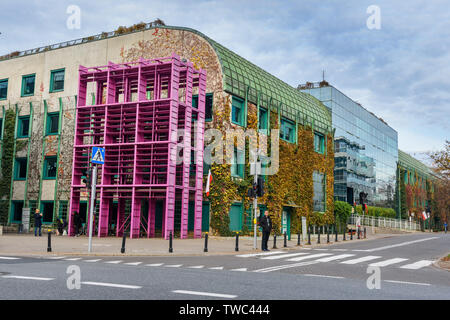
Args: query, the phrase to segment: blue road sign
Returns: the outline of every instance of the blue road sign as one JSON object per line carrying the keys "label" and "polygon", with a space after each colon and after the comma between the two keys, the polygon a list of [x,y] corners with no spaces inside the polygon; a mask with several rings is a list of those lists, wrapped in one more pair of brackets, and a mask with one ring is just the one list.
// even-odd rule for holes
{"label": "blue road sign", "polygon": [[103,148],[97,147],[93,147],[92,151],[92,155],[91,162],[97,164],[104,164],[105,154],[105,149]]}

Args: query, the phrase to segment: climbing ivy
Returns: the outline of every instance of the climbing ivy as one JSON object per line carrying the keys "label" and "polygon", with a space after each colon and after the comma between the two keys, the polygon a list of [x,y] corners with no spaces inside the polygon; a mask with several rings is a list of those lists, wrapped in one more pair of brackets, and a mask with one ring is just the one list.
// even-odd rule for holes
{"label": "climbing ivy", "polygon": [[0,224],[4,225],[7,223],[9,210],[9,202],[11,186],[11,180],[14,156],[14,144],[15,120],[16,114],[13,109],[9,109],[5,111],[4,128],[2,151],[2,154],[0,184],[0,199],[2,203],[0,207]]}

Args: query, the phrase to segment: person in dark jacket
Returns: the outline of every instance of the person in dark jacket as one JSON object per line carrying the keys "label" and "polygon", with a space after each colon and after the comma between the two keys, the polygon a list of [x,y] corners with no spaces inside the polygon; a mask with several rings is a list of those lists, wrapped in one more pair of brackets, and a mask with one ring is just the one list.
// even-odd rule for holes
{"label": "person in dark jacket", "polygon": [[262,251],[269,251],[268,246],[268,242],[271,230],[272,230],[272,223],[271,219],[269,215],[269,211],[266,210],[263,217],[262,217],[260,222],[260,226],[262,229]]}
{"label": "person in dark jacket", "polygon": [[75,235],[78,236],[79,236],[81,225],[81,219],[78,212],[75,211],[74,214],[74,220]]}
{"label": "person in dark jacket", "polygon": [[34,217],[35,221],[35,236],[37,236],[37,230],[39,230],[39,236],[43,236],[41,235],[42,219],[42,214],[39,209],[36,209]]}

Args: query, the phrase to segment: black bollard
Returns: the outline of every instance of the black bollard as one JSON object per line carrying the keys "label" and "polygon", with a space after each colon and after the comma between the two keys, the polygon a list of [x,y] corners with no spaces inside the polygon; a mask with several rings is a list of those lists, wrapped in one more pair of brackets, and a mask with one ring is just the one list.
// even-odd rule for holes
{"label": "black bollard", "polygon": [[337,226],[335,223],[334,227],[335,235],[335,242],[338,242],[338,233]]}
{"label": "black bollard", "polygon": [[360,239],[360,229],[358,226],[357,233],[357,239]]}
{"label": "black bollard", "polygon": [[329,230],[329,226],[327,223],[327,243],[330,243],[330,239],[329,238],[330,234]]}
{"label": "black bollard", "polygon": [[297,246],[300,246],[300,230],[298,233],[298,237]]}
{"label": "black bollard", "polygon": [[346,237],[345,239],[346,233],[346,229],[348,228],[344,227],[343,234],[343,241],[346,241]]}
{"label": "black bollard", "polygon": [[284,232],[284,247],[287,247],[287,234],[288,233]]}
{"label": "black bollard", "polygon": [[312,227],[308,226],[308,245],[311,245],[311,236],[310,238],[311,234],[311,228]]}
{"label": "black bollard", "polygon": [[52,251],[51,246],[51,232],[49,229],[48,234],[48,245],[47,252],[51,252]]}
{"label": "black bollard", "polygon": [[236,238],[235,251],[239,251],[239,232],[236,232]]}
{"label": "black bollard", "polygon": [[126,231],[124,231],[123,234],[122,244],[121,253],[125,253],[125,249],[126,237]]}
{"label": "black bollard", "polygon": [[353,240],[353,229],[350,229],[350,240]]}
{"label": "black bollard", "polygon": [[169,253],[172,253],[173,251],[173,245],[172,240],[173,234],[172,236],[172,231],[170,231],[169,238]]}
{"label": "black bollard", "polygon": [[320,244],[320,233],[321,229],[320,231],[321,227],[319,226],[315,229],[319,232],[317,232],[318,238],[317,239],[317,243]]}
{"label": "black bollard", "polygon": [[208,252],[208,232],[206,232],[205,235],[205,243],[204,252]]}
{"label": "black bollard", "polygon": [[364,227],[364,239],[366,239],[366,227]]}
{"label": "black bollard", "polygon": [[273,249],[277,249],[276,244],[276,234],[274,234],[274,240]]}

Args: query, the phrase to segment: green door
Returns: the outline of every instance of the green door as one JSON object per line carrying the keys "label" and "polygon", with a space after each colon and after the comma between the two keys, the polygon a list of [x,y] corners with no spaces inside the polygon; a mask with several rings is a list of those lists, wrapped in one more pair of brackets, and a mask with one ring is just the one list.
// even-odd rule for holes
{"label": "green door", "polygon": [[289,240],[291,240],[290,223],[290,209],[286,208],[283,208],[282,215],[282,222],[281,220],[282,225],[281,232],[283,236],[286,231],[288,239]]}
{"label": "green door", "polygon": [[242,203],[235,203],[231,206],[229,214],[230,220],[230,225],[229,227],[231,231],[241,231],[242,227],[242,222],[243,208]]}

